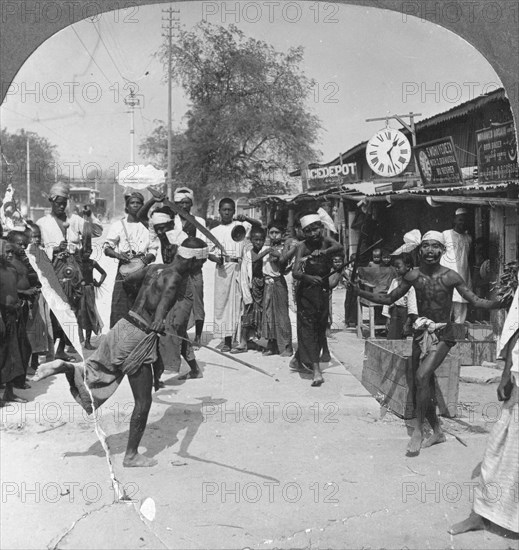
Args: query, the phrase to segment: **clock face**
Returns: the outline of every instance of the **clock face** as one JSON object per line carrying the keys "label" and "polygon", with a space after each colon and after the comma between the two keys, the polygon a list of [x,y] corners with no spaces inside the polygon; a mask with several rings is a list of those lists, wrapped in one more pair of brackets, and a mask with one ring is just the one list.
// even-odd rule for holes
{"label": "clock face", "polygon": [[432,167],[430,163],[429,159],[426,154],[422,149],[419,154],[419,163],[424,177],[428,182],[432,180]]}
{"label": "clock face", "polygon": [[401,132],[397,130],[387,128],[376,133],[369,141],[366,147],[366,158],[370,167],[376,174],[387,177],[395,176],[403,172],[409,163],[411,158],[411,146],[406,136]]}

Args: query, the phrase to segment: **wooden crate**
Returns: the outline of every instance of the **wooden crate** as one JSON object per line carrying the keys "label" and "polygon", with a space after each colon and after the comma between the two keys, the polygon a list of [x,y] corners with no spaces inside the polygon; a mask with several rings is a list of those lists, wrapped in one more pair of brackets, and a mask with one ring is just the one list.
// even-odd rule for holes
{"label": "wooden crate", "polygon": [[[412,344],[411,340],[369,340],[365,341],[365,357],[362,375],[362,385],[374,396],[382,396],[383,401],[397,416],[406,419],[415,417],[412,396],[414,381],[411,360],[411,354]],[[456,417],[459,386],[460,360],[459,355],[451,351],[435,373],[436,395],[440,415],[450,417]]]}
{"label": "wooden crate", "polygon": [[489,362],[495,362],[496,360],[497,346],[495,341],[472,341],[462,340],[457,342],[456,346],[452,349],[452,353],[459,355],[461,366],[481,366],[484,361]]}

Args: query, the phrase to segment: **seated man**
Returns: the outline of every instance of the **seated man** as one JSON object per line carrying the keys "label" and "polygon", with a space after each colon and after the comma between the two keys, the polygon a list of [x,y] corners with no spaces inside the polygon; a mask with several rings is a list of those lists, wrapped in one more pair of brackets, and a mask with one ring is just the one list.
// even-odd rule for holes
{"label": "seated man", "polygon": [[157,351],[157,336],[164,331],[165,318],[176,302],[183,282],[190,274],[201,268],[208,255],[207,243],[191,236],[180,245],[171,265],[153,265],[146,268],[143,282],[134,304],[127,316],[119,320],[110,331],[97,350],[81,365],[59,360],[41,365],[33,380],[37,381],[59,373],[65,373],[71,386],[71,393],[89,414],[104,403],[116,390],[123,378],[127,373],[136,405],[131,417],[128,443],[123,463],[124,467],[154,466],[156,461],[139,454],[138,447],[145,429],[152,399],[153,374],[152,369],[158,358]]}

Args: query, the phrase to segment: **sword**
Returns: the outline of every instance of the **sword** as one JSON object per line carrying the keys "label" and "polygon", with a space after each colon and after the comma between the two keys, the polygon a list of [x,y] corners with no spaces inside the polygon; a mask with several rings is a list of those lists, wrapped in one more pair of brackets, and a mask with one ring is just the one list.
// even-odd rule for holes
{"label": "sword", "polygon": [[162,193],[150,187],[147,189],[155,198],[160,198],[162,202],[177,214],[192,224],[203,234],[221,250],[224,255],[228,255],[224,247],[220,242],[208,229],[198,222],[195,217],[178,206],[167,198],[162,196]]}

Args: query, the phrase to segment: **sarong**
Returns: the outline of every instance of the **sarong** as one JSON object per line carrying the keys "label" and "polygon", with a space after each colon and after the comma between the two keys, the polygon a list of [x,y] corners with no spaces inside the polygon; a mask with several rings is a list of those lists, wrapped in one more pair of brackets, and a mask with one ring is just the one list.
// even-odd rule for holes
{"label": "sarong", "polygon": [[518,498],[519,480],[519,387],[514,383],[510,398],[503,403],[500,417],[494,425],[488,439],[484,456],[481,466],[480,488],[474,491],[474,511],[481,516],[506,529],[519,533],[519,502]]}
{"label": "sarong", "polygon": [[165,330],[167,334],[161,337],[159,341],[159,352],[165,369],[172,370],[178,372],[181,366],[181,356],[187,361],[195,360],[195,355],[187,334],[189,320],[193,305],[194,297],[192,279],[187,277],[185,286],[179,288],[177,299],[173,307],[169,312],[165,321]]}
{"label": "sarong", "polygon": [[80,329],[93,331],[96,335],[100,333],[103,325],[98,311],[96,306],[95,297],[95,288],[92,284],[83,286],[83,292],[80,300],[80,304],[77,316]]}
{"label": "sarong", "polygon": [[262,337],[268,340],[275,340],[279,353],[292,350],[292,332],[288,309],[288,290],[286,282],[283,276],[277,277],[265,277],[264,295],[263,302]]}
{"label": "sarong", "polygon": [[296,355],[299,362],[307,364],[320,362],[319,361],[321,351],[326,343],[326,327],[328,316],[330,290],[328,288],[319,286],[307,286],[299,283],[296,297],[297,311],[297,331],[298,349]]}
{"label": "sarong", "polygon": [[203,283],[203,277],[202,270],[201,270],[191,275],[191,279],[193,290],[193,313],[194,321],[204,321],[205,317]]}
{"label": "sarong", "polygon": [[[154,332],[146,332],[127,319],[123,318],[113,327],[102,341],[97,350],[82,364],[74,365],[74,373],[67,373],[71,393],[78,403],[90,414],[101,405],[116,391],[124,376],[134,374],[141,368],[151,368],[158,358],[157,351],[158,334]],[[84,379],[94,398],[93,405]]]}
{"label": "sarong", "polygon": [[214,303],[215,332],[224,337],[235,337],[241,313],[241,291],[239,279],[240,267],[237,262],[227,262],[221,266],[217,266],[215,270]]}
{"label": "sarong", "polygon": [[118,270],[115,280],[112,297],[110,320],[110,328],[114,327],[118,321],[126,316],[134,305],[139,289],[132,285],[124,283],[123,279]]}
{"label": "sarong", "polygon": [[49,361],[54,357],[53,333],[50,309],[44,297],[41,293],[38,298],[34,302],[30,311],[26,329],[28,338],[31,346],[32,353],[46,354]]}
{"label": "sarong", "polygon": [[29,360],[26,357],[26,350],[24,353],[23,347],[28,345],[29,356],[30,358],[30,346],[26,337],[25,326],[21,327],[20,319],[21,315],[21,308],[17,306],[10,306],[0,305],[0,309],[5,326],[5,332],[4,337],[0,339],[0,384],[6,384],[12,382],[19,377],[24,381],[26,369],[24,362]]}
{"label": "sarong", "polygon": [[393,305],[390,309],[390,320],[387,335],[387,340],[395,340],[404,338],[403,334],[404,328],[407,318],[407,307],[403,306],[399,306]]}
{"label": "sarong", "polygon": [[254,330],[254,336],[259,339],[261,336],[262,325],[264,289],[265,283],[263,277],[253,277],[251,283],[251,292],[252,302],[246,306],[241,322],[243,328],[246,328]]}

